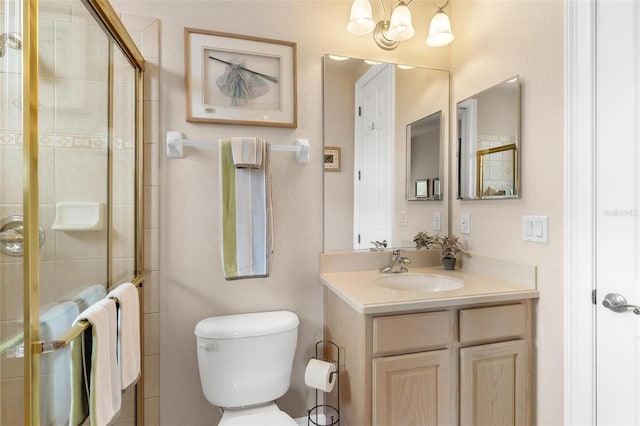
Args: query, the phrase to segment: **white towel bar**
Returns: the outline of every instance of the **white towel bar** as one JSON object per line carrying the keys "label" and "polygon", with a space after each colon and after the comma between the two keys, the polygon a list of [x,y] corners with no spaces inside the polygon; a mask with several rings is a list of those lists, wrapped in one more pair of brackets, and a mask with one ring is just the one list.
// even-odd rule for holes
{"label": "white towel bar", "polygon": [[[183,158],[183,145],[213,148],[219,148],[218,140],[210,141],[200,141],[184,139],[181,137],[183,136],[181,132],[173,131],[168,131],[166,138],[166,156],[172,158]],[[310,145],[308,139],[296,139],[296,145],[271,145],[271,149],[274,151],[288,151],[296,153],[296,160],[298,163],[305,164],[309,162],[309,157]]]}

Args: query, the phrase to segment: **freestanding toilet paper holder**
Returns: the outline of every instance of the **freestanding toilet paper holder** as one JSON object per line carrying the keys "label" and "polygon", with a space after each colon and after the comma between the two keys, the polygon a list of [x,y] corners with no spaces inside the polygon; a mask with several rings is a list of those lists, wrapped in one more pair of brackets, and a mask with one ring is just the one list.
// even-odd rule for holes
{"label": "freestanding toilet paper holder", "polygon": [[[336,371],[331,373],[334,377],[335,383],[334,388],[337,388],[337,398],[335,406],[327,403],[327,393],[324,396],[322,405],[318,403],[318,395],[320,391],[316,388],[315,393],[315,406],[308,411],[308,426],[312,425],[317,426],[332,426],[340,424],[340,382],[339,378],[340,356],[340,350],[337,344],[328,340],[322,340],[315,343],[315,355],[313,358],[327,362],[333,363],[336,367]],[[327,353],[327,349],[331,349],[331,354],[335,353],[335,359],[329,358],[324,358]]]}

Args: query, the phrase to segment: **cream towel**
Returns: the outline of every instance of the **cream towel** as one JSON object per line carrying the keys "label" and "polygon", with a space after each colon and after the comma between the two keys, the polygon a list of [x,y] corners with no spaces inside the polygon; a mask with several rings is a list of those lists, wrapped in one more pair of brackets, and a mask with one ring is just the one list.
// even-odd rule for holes
{"label": "cream towel", "polygon": [[72,371],[71,376],[73,383],[71,417],[72,424],[78,424],[78,414],[83,411],[75,405],[83,403],[83,396],[76,393],[83,390],[82,386],[78,386],[78,371],[82,372],[83,367],[76,364],[84,362],[89,373],[88,399],[90,423],[93,426],[107,426],[119,411],[121,406],[121,389],[120,376],[117,365],[117,315],[115,302],[110,299],[102,299],[79,314],[74,323],[84,320],[90,321],[91,326],[85,333],[92,333],[90,354],[87,347],[83,359],[77,356],[80,337],[72,342]]}
{"label": "cream towel", "polygon": [[120,285],[109,293],[108,297],[118,300],[118,360],[121,377],[122,389],[124,390],[137,380],[141,370],[140,331],[140,321],[139,298],[137,287],[131,283],[125,283]]}
{"label": "cream towel", "polygon": [[271,201],[269,177],[269,142],[261,142],[264,146],[263,165],[260,169],[238,168],[234,166],[231,141],[223,140],[220,144],[220,178],[222,242],[223,266],[225,279],[230,280],[248,278],[266,277],[269,273],[269,257],[271,250],[272,231],[271,220]]}
{"label": "cream towel", "polygon": [[258,169],[262,167],[264,149],[265,143],[261,138],[249,137],[233,137],[231,140],[231,145],[233,157],[233,161],[236,168],[247,168]]}

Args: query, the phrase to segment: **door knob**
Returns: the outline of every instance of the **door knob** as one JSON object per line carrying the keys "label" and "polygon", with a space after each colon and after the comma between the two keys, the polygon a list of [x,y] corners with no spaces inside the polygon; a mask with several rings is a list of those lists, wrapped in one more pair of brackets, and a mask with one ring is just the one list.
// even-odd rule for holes
{"label": "door knob", "polygon": [[608,293],[605,297],[602,303],[604,307],[605,307],[617,313],[626,312],[628,308],[632,308],[635,315],[640,315],[640,307],[636,305],[628,304],[626,298],[620,294],[614,293]]}

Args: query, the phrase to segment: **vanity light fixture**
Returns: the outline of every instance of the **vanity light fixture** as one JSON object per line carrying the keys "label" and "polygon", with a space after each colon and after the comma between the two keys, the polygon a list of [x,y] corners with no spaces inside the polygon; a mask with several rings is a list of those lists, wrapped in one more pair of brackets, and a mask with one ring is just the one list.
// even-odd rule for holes
{"label": "vanity light fixture", "polygon": [[452,33],[450,20],[448,16],[443,10],[448,4],[450,0],[446,0],[445,4],[441,7],[437,6],[438,10],[432,19],[430,24],[428,36],[426,40],[426,44],[433,47],[439,47],[447,45],[453,41],[454,37],[453,33]]}
{"label": "vanity light fixture", "polygon": [[385,50],[394,50],[399,44],[399,42],[410,39],[415,33],[412,23],[411,13],[408,6],[413,0],[400,0],[392,11],[389,21],[387,20],[385,8],[382,0],[380,2],[383,18],[376,23],[373,18],[372,9],[369,0],[354,0],[351,9],[350,18],[347,27],[348,32],[355,35],[362,35],[367,34],[373,31],[373,36],[374,40],[379,47]]}
{"label": "vanity light fixture", "polygon": [[[412,22],[411,12],[408,6],[414,0],[400,0],[392,10],[389,21],[387,18],[383,0],[379,0],[382,12],[382,19],[376,22],[373,17],[372,8],[369,0],[354,0],[351,9],[349,22],[347,26],[348,32],[355,35],[363,35],[372,32],[374,40],[379,47],[385,50],[393,50],[403,41],[408,40],[416,34]],[[431,46],[443,46],[450,43],[453,39],[449,18],[443,10],[450,0],[446,0],[446,2],[442,7],[436,6],[438,10],[431,22],[429,33],[426,43]]]}

